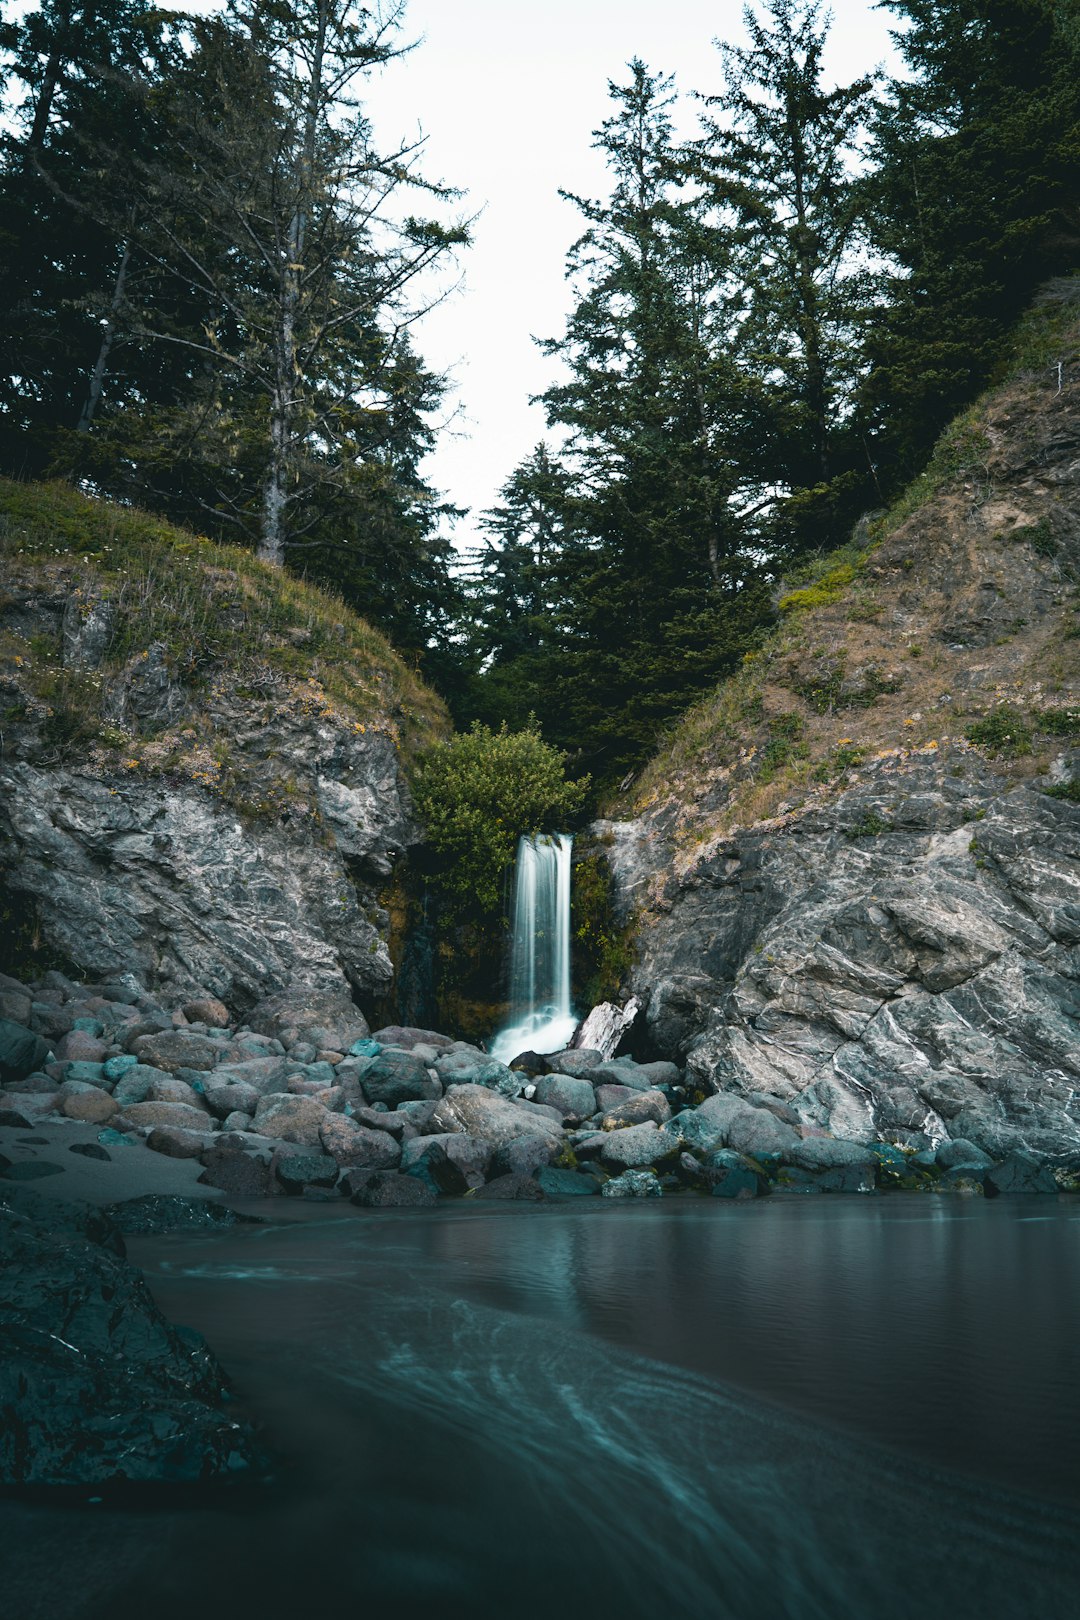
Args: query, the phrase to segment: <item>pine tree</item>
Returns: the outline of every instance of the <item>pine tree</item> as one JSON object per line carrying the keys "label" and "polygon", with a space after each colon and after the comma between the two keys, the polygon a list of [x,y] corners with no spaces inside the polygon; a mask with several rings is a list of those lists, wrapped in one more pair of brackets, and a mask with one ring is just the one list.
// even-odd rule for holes
{"label": "pine tree", "polygon": [[758,438],[768,456],[759,460],[760,487],[798,497],[778,509],[779,528],[793,544],[822,544],[834,508],[851,506],[842,492],[858,490],[868,466],[852,413],[860,374],[860,333],[874,299],[874,284],[866,265],[861,199],[853,174],[873,95],[872,76],[828,90],[822,79],[829,20],[815,0],[768,0],[759,13],[744,10],[748,45],[719,44],[725,80],[723,91],[703,99],[712,112],[697,148],[699,171],[717,208],[733,219],[743,303],[739,354],[763,389],[765,430]]}
{"label": "pine tree", "polygon": [[865,188],[874,208],[877,245],[894,265],[887,312],[868,337],[873,370],[867,397],[878,415],[890,480],[895,486],[917,469],[945,423],[991,376],[1006,334],[1042,279],[1076,270],[1080,255],[1080,6],[1077,0],[888,0],[904,25],[894,36],[912,76],[894,81],[874,133],[876,168]]}
{"label": "pine tree", "polygon": [[564,747],[585,747],[590,765],[610,779],[654,746],[657,729],[730,665],[763,613],[763,598],[738,515],[741,473],[734,446],[746,417],[746,390],[731,356],[734,338],[728,297],[729,237],[712,226],[687,178],[686,161],[671,131],[672,82],[633,60],[628,84],[609,86],[615,109],[595,135],[613,178],[609,197],[600,201],[572,197],[589,227],[571,251],[567,270],[579,294],[564,336],[545,345],[569,373],[542,396],[551,422],[568,433],[562,455],[573,478],[573,522],[558,562],[564,608],[559,620],[561,654],[548,700],[547,730]]}

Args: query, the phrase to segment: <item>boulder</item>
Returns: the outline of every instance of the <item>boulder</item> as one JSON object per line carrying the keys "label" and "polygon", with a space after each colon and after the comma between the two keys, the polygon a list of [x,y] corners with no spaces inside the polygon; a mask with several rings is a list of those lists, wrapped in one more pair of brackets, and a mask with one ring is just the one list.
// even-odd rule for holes
{"label": "boulder", "polygon": [[261,1094],[256,1087],[242,1080],[215,1075],[206,1083],[204,1096],[210,1112],[219,1118],[224,1119],[234,1112],[241,1112],[253,1116],[260,1100]]}
{"label": "boulder", "polygon": [[475,1190],[471,1196],[478,1200],[541,1201],[546,1196],[538,1181],[531,1176],[519,1174],[509,1174],[498,1177]]}
{"label": "boulder", "polygon": [[671,1119],[671,1108],[662,1092],[654,1091],[631,1093],[626,1100],[605,1111],[601,1121],[603,1130],[614,1130],[646,1122],[650,1120],[660,1126]]}
{"label": "boulder", "polygon": [[555,1198],[598,1195],[601,1190],[601,1183],[594,1175],[581,1171],[542,1165],[535,1173],[536,1182],[547,1197]]}
{"label": "boulder", "polygon": [[40,1068],[49,1056],[49,1047],[41,1037],[8,1018],[0,1018],[0,1083],[21,1079]]}
{"label": "boulder", "polygon": [[935,1154],[935,1162],[944,1168],[951,1168],[958,1165],[974,1167],[989,1167],[993,1162],[992,1158],[973,1143],[962,1138],[953,1138],[942,1142],[938,1147]]}
{"label": "boulder", "polygon": [[598,1050],[604,1058],[610,1058],[615,1052],[627,1029],[632,1025],[641,1009],[641,1001],[636,997],[632,997],[623,1005],[604,1003],[594,1008],[575,1033],[573,1044],[578,1049]]}
{"label": "boulder", "polygon": [[988,1195],[1017,1194],[1055,1194],[1061,1190],[1050,1169],[1044,1164],[1023,1152],[1013,1152],[1001,1163],[987,1169],[983,1178],[983,1185]]}
{"label": "boulder", "polygon": [[402,1169],[434,1185],[438,1192],[458,1196],[483,1185],[492,1155],[490,1144],[467,1134],[450,1133],[438,1136],[419,1137],[406,1144],[401,1156]]}
{"label": "boulder", "polygon": [[537,1136],[557,1146],[561,1140],[561,1125],[540,1114],[533,1113],[524,1106],[478,1086],[458,1086],[452,1088],[439,1102],[432,1115],[431,1125],[441,1132],[460,1132],[480,1138],[497,1148],[523,1136]]}
{"label": "boulder", "polygon": [[245,1152],[212,1147],[201,1154],[203,1171],[198,1179],[200,1183],[220,1190],[233,1197],[264,1197],[277,1190],[268,1162]]}
{"label": "boulder", "polygon": [[319,1125],[319,1140],[326,1153],[341,1167],[370,1167],[374,1169],[395,1169],[402,1158],[401,1145],[386,1131],[369,1129],[343,1114],[328,1113]]}
{"label": "boulder", "polygon": [[651,1166],[676,1154],[679,1146],[659,1130],[654,1120],[613,1131],[607,1137],[599,1155],[605,1164],[621,1169]]}
{"label": "boulder", "polygon": [[334,1186],[338,1179],[340,1168],[336,1160],[328,1154],[279,1149],[272,1157],[270,1166],[272,1174],[284,1192],[293,1195],[301,1194],[309,1187],[328,1188]]}
{"label": "boulder", "polygon": [[662,1188],[655,1174],[647,1170],[627,1170],[622,1174],[607,1181],[601,1188],[601,1195],[606,1198],[641,1198],[662,1196]]}
{"label": "boulder", "polygon": [[624,1086],[634,1091],[645,1091],[653,1089],[653,1083],[647,1071],[647,1066],[640,1065],[630,1058],[613,1061],[606,1061],[593,1069],[590,1073],[590,1079],[596,1087],[611,1084]]}
{"label": "boulder", "polygon": [[847,1166],[856,1166],[873,1171],[880,1160],[871,1145],[823,1136],[810,1138],[797,1142],[787,1149],[785,1156],[789,1163],[805,1170],[824,1170]]}
{"label": "boulder", "polygon": [[109,1053],[109,1043],[76,1025],[58,1042],[55,1051],[56,1060],[62,1062],[77,1062],[102,1063]]}
{"label": "boulder", "polygon": [[477,1084],[514,1096],[521,1090],[522,1080],[508,1066],[475,1049],[459,1050],[444,1051],[435,1056],[434,1067],[444,1088],[460,1084]]}
{"label": "boulder", "polygon": [[227,1041],[182,1030],[171,1030],[150,1034],[140,1035],[128,1042],[129,1051],[138,1056],[140,1062],[173,1073],[181,1067],[205,1070],[213,1069],[221,1057],[228,1053]]}
{"label": "boulder", "polygon": [[733,1117],[726,1131],[726,1145],[738,1151],[754,1157],[772,1157],[784,1154],[801,1143],[801,1138],[795,1128],[778,1119],[765,1108],[749,1108]]}
{"label": "boulder", "polygon": [[534,1135],[515,1138],[495,1148],[491,1157],[490,1172],[493,1177],[510,1174],[527,1175],[536,1175],[540,1169],[549,1165],[555,1153],[555,1145],[551,1140]]}
{"label": "boulder", "polygon": [[304,1038],[317,1049],[323,1046],[347,1052],[354,1041],[366,1039],[369,1032],[367,1023],[359,1009],[352,1001],[347,987],[343,982],[340,987],[317,987],[294,985],[261,1000],[247,1016],[247,1024],[254,1032],[282,1039],[286,1031],[295,1031],[292,1044]]}
{"label": "boulder", "polygon": [[77,1207],[59,1205],[46,1215],[0,1208],[0,1312],[6,1323],[4,1356],[0,1358],[0,1410],[19,1416],[0,1425],[0,1483],[10,1487],[101,1487],[115,1483],[192,1485],[249,1469],[256,1458],[250,1432],[222,1409],[226,1377],[199,1335],[170,1326],[157,1307],[141,1274],[123,1260],[123,1241],[102,1215],[84,1216]]}
{"label": "boulder", "polygon": [[191,1022],[201,1023],[210,1028],[226,1029],[231,1021],[228,1010],[221,1001],[214,998],[204,998],[186,1003],[182,1009],[185,1017]]}
{"label": "boulder", "polygon": [[406,1026],[388,1026],[373,1032],[371,1039],[383,1046],[391,1046],[409,1050],[418,1044],[433,1047],[440,1052],[446,1051],[457,1044],[451,1038],[434,1031]]}
{"label": "boulder", "polygon": [[113,1097],[103,1090],[91,1087],[86,1090],[67,1094],[62,1098],[61,1111],[68,1119],[96,1124],[105,1124],[121,1110]]}
{"label": "boulder", "polygon": [[553,1109],[562,1119],[577,1123],[592,1117],[597,1109],[596,1091],[589,1080],[558,1073],[543,1076],[536,1081],[534,1102]]}
{"label": "boulder", "polygon": [[547,1061],[549,1072],[556,1072],[568,1075],[574,1078],[590,1078],[593,1070],[604,1061],[602,1053],[595,1049],[584,1048],[572,1049],[549,1055]]}
{"label": "boulder", "polygon": [[386,1047],[372,1060],[362,1076],[363,1091],[369,1102],[384,1102],[390,1110],[405,1102],[433,1100],[439,1097],[442,1087],[440,1082],[432,1078],[426,1065],[410,1052],[403,1049]]}
{"label": "boulder", "polygon": [[385,1171],[375,1173],[352,1193],[352,1202],[361,1207],[371,1208],[430,1207],[436,1203],[437,1196],[433,1189],[417,1177]]}
{"label": "boulder", "polygon": [[155,1127],[149,1134],[146,1140],[146,1145],[150,1150],[171,1158],[180,1159],[198,1159],[204,1150],[205,1142],[203,1138],[191,1132],[170,1127]]}
{"label": "boulder", "polygon": [[321,1143],[321,1129],[324,1121],[329,1117],[326,1109],[311,1098],[284,1093],[271,1093],[260,1098],[253,1117],[255,1130],[265,1136],[303,1146],[316,1147]]}
{"label": "boulder", "polygon": [[716,1149],[707,1155],[701,1166],[703,1183],[712,1196],[746,1201],[768,1190],[767,1182],[758,1169],[742,1155],[730,1149]]}
{"label": "boulder", "polygon": [[144,1127],[171,1127],[198,1132],[204,1132],[211,1128],[212,1121],[206,1113],[181,1103],[148,1101],[124,1106],[123,1115],[132,1125]]}
{"label": "boulder", "polygon": [[119,1078],[112,1087],[112,1095],[121,1107],[126,1108],[131,1104],[163,1099],[154,1099],[151,1094],[153,1088],[158,1081],[166,1081],[171,1077],[163,1070],[139,1063],[135,1058],[131,1065],[121,1073]]}

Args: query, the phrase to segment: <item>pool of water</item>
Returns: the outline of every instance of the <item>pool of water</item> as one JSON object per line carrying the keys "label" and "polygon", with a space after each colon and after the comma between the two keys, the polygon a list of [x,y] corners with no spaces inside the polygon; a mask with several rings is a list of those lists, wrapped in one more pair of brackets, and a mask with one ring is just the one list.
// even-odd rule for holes
{"label": "pool of water", "polygon": [[375,1213],[290,1207],[288,1221],[221,1234],[147,1239],[130,1244],[167,1315],[203,1330],[233,1377],[245,1415],[255,1416],[275,1465],[273,1481],[192,1504],[0,1504],[0,1560],[7,1613],[74,1620],[264,1620],[321,1614],[578,1620],[582,1616],[819,1620],[1056,1616],[1080,1612],[1080,1206],[1064,1199],[965,1201],[912,1198],[772,1200],[734,1207],[714,1200],[509,1207],[460,1204],[434,1210]]}

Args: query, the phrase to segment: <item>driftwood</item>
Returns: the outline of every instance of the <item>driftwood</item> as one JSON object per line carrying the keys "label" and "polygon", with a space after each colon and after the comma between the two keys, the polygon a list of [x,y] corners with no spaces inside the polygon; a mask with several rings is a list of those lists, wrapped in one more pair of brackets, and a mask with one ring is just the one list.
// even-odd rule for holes
{"label": "driftwood", "polygon": [[626,1029],[633,1023],[642,1005],[639,998],[632,997],[622,1006],[612,1003],[601,1004],[593,1009],[576,1031],[571,1044],[572,1048],[597,1050],[601,1052],[605,1060],[612,1057]]}

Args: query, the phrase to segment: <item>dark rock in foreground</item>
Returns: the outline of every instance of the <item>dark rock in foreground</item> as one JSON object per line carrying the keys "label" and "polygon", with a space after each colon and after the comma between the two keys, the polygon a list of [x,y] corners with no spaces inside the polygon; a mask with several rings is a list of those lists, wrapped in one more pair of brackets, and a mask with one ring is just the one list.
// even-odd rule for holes
{"label": "dark rock in foreground", "polygon": [[47,1215],[0,1203],[0,1248],[5,1256],[0,1283],[0,1483],[9,1486],[102,1486],[122,1482],[190,1484],[250,1470],[255,1458],[250,1433],[221,1410],[227,1387],[223,1371],[200,1336],[169,1324],[155,1305],[140,1273],[125,1262],[115,1228],[102,1216],[55,1204]]}

